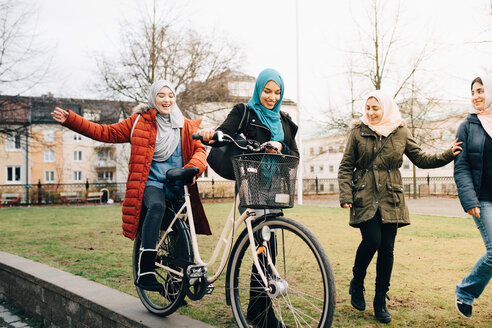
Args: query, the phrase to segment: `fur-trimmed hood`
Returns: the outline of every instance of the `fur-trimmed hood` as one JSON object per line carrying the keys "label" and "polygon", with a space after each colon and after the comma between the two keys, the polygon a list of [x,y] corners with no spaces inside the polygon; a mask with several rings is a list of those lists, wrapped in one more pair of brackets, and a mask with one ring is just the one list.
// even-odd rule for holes
{"label": "fur-trimmed hood", "polygon": [[146,112],[150,109],[147,105],[143,103],[139,103],[137,106],[133,107],[132,112],[132,114],[141,114]]}

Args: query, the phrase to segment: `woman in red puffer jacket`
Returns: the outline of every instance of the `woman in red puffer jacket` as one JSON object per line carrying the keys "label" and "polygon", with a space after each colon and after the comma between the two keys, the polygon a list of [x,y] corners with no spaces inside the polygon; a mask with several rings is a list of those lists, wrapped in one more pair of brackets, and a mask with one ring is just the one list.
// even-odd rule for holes
{"label": "woman in red puffer jacket", "polygon": [[[133,240],[135,237],[141,221],[141,213],[145,213],[142,228],[142,246],[139,264],[139,276],[134,283],[141,288],[154,291],[162,288],[155,278],[155,262],[156,252],[155,247],[165,208],[165,199],[172,198],[172,193],[164,186],[166,170],[175,167],[197,167],[201,175],[206,168],[206,151],[200,141],[191,139],[191,135],[197,131],[202,120],[189,120],[184,117],[175,102],[175,89],[169,81],[159,80],[152,84],[149,94],[148,106],[136,106],[133,115],[118,123],[107,125],[91,122],[69,110],[65,110],[57,107],[52,113],[53,119],[71,130],[98,141],[114,143],[131,142],[131,152],[125,197],[122,208],[123,234]],[[212,234],[200,200],[197,185],[193,184],[189,188],[196,231],[202,234]]]}

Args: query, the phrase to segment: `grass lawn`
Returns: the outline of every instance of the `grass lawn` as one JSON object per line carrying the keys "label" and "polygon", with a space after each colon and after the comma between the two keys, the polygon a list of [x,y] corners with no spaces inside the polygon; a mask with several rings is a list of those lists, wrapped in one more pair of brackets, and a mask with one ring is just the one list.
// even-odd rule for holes
{"label": "grass lawn", "polygon": [[[303,223],[313,231],[321,241],[330,259],[335,275],[337,290],[337,308],[333,327],[492,327],[492,286],[488,287],[480,298],[475,301],[472,320],[466,320],[459,317],[454,308],[454,289],[457,282],[467,274],[476,261],[485,251],[480,235],[471,219],[453,218],[412,215],[412,225],[399,230],[395,247],[395,261],[388,305],[394,320],[388,325],[379,324],[373,319],[372,304],[374,292],[375,264],[371,263],[366,281],[366,299],[369,307],[363,313],[351,308],[348,290],[355,251],[360,241],[359,231],[348,226],[348,212],[342,209],[310,206],[298,206],[285,211],[285,215]],[[74,206],[70,207],[18,208],[0,208],[0,250],[19,255],[72,273],[136,296],[131,271],[131,256],[132,242],[121,234],[121,207]],[[178,312],[220,327],[234,327],[231,311],[225,304],[224,279],[219,279],[215,284],[214,293],[197,302],[190,302],[187,308],[181,308]],[[199,238],[202,259],[208,260],[222,228],[224,219],[232,203],[206,203],[205,207],[212,227],[213,236]]]}

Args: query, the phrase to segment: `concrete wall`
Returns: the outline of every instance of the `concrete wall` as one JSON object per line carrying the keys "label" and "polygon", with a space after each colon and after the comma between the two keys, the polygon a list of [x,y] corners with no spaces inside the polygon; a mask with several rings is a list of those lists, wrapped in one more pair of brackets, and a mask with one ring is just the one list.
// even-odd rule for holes
{"label": "concrete wall", "polygon": [[151,314],[144,308],[139,299],[129,295],[63,271],[8,253],[0,252],[0,299],[4,299],[30,315],[43,321],[45,326],[65,328],[99,328],[130,327],[134,328],[145,327],[183,327],[206,328],[211,326],[178,314],[163,318]]}

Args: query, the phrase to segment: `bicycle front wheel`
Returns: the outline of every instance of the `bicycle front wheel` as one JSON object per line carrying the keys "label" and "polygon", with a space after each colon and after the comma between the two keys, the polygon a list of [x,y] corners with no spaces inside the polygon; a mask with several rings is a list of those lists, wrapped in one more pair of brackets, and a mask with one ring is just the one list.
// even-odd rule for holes
{"label": "bicycle front wheel", "polygon": [[[239,327],[248,327],[253,326],[268,327],[277,322],[289,327],[331,327],[335,306],[335,287],[332,269],[326,254],[316,237],[303,225],[291,219],[279,217],[264,220],[258,219],[253,224],[257,253],[259,253],[260,264],[267,277],[268,284],[266,288],[254,267],[247,230],[243,231],[237,241],[231,254],[227,272],[226,293],[232,309],[233,315]],[[269,227],[271,236],[268,246],[270,254],[279,276],[275,275],[267,264],[265,253],[260,247],[262,237],[260,231],[265,225]]]}

